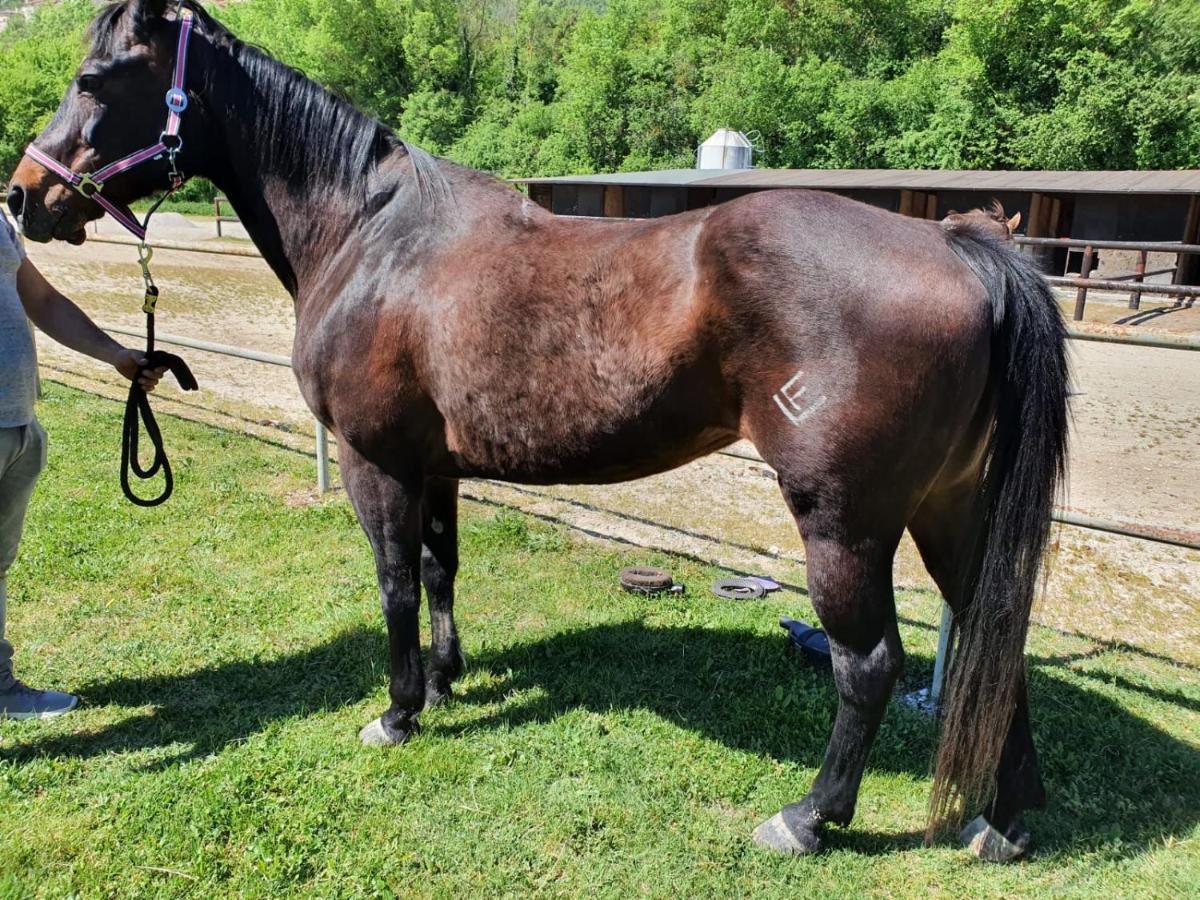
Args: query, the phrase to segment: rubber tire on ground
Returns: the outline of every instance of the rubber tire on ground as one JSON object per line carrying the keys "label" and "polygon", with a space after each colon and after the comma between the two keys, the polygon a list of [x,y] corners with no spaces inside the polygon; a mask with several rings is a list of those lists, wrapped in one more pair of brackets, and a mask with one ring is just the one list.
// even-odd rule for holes
{"label": "rubber tire on ground", "polygon": [[766,591],[760,583],[743,578],[727,578],[718,580],[712,584],[712,591],[715,595],[724,599],[741,600],[753,600],[760,599],[765,596]]}
{"label": "rubber tire on ground", "polygon": [[645,567],[629,567],[622,570],[620,574],[620,584],[623,589],[629,592],[651,595],[670,590],[674,584],[673,576],[669,572],[660,569]]}

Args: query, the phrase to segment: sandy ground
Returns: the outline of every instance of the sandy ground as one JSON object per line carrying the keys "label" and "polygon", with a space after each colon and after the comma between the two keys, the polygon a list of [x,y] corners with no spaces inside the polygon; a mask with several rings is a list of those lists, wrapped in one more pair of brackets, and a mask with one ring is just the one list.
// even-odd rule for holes
{"label": "sandy ground", "polygon": [[[1068,506],[1099,517],[1200,531],[1200,460],[1195,451],[1200,429],[1200,354],[1072,341],[1076,386]],[[801,547],[769,470],[752,460],[714,456],[662,476],[616,486],[535,488],[479,483],[464,486],[465,493],[485,501],[510,504],[562,521],[587,533],[688,553],[740,570],[764,572],[803,584]],[[1200,665],[1200,553],[1064,527],[1055,572],[1037,618],[1043,623],[1103,640],[1124,642]],[[153,266],[161,290],[159,331],[278,353],[290,353],[293,319],[291,302],[260,260],[160,251]],[[204,389],[199,399],[165,391],[163,410],[218,421],[302,446],[312,427],[290,371],[188,351],[186,355]],[[49,277],[101,323],[140,327],[140,280],[133,248],[90,243],[81,248],[32,246],[29,255]],[[100,367],[41,338],[39,346],[46,375],[118,396],[118,387]],[[1144,328],[1200,333],[1200,310],[1167,311],[1170,306],[1147,297],[1143,302]],[[907,542],[897,561],[897,584],[930,587],[913,547]],[[1122,297],[1115,302],[1089,301],[1088,320],[1114,323],[1129,316]],[[182,219],[161,236],[192,241],[212,234]],[[733,451],[753,456],[753,447],[738,445]]]}

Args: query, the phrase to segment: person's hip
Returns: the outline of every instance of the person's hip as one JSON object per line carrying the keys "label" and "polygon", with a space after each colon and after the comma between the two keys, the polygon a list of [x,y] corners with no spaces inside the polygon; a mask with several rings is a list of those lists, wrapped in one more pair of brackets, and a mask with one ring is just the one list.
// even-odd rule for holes
{"label": "person's hip", "polygon": [[48,442],[46,433],[35,417],[28,425],[4,428],[0,426],[0,506],[4,503],[6,496],[13,492],[21,492],[35,480],[45,467],[47,456]]}

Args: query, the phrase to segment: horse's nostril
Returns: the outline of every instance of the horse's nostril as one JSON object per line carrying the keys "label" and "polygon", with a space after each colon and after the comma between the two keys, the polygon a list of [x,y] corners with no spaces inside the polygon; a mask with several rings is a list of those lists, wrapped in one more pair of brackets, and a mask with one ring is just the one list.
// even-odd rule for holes
{"label": "horse's nostril", "polygon": [[8,208],[15,219],[20,220],[23,213],[25,202],[25,192],[20,186],[12,186],[8,194],[7,201]]}

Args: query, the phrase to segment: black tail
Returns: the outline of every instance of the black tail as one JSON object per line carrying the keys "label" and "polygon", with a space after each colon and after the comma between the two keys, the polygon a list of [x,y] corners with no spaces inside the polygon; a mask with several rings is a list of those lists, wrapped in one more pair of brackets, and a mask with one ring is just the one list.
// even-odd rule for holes
{"label": "black tail", "polygon": [[994,427],[980,490],[980,510],[974,542],[975,555],[966,587],[969,603],[955,615],[956,650],[949,678],[926,837],[931,840],[940,827],[961,822],[965,813],[991,800],[1001,753],[1025,675],[1024,649],[1029,619],[1050,530],[1053,505],[1065,468],[1069,383],[1065,326],[1052,292],[1034,263],[1005,242],[969,227],[948,227],[949,244],[986,287],[993,314],[990,385],[995,411]]}

